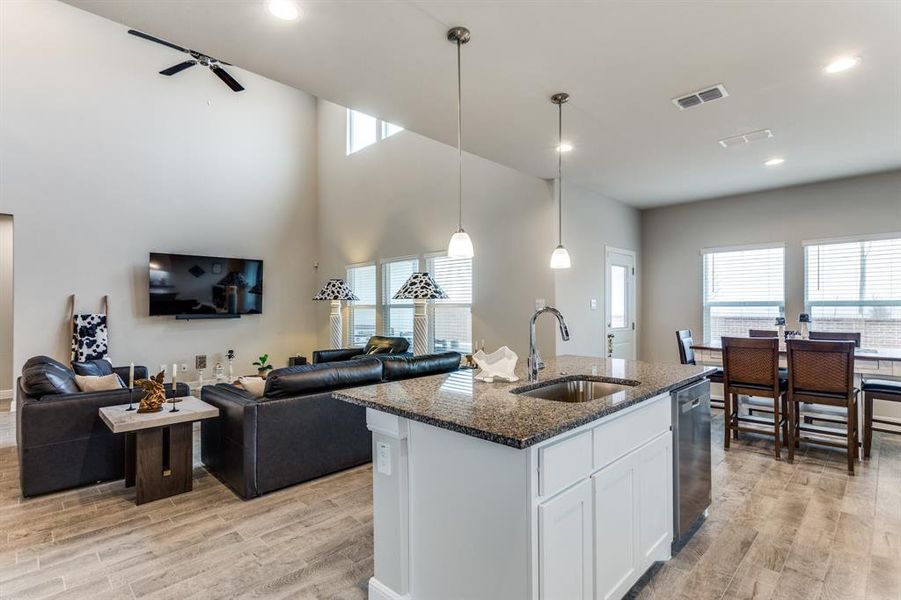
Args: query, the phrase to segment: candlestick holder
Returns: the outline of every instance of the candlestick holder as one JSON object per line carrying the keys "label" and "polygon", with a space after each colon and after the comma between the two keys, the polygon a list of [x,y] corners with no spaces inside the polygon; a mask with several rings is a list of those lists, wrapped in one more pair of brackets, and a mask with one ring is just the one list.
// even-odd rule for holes
{"label": "candlestick holder", "polygon": [[179,410],[176,405],[176,402],[175,389],[173,389],[173,393],[171,401],[172,405],[172,409],[168,412],[179,412]]}

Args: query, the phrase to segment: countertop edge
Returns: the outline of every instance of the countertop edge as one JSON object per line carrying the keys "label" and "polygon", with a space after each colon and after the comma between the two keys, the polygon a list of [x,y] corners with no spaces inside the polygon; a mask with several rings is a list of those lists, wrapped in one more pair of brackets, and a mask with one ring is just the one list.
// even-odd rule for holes
{"label": "countertop edge", "polygon": [[525,449],[578,428],[589,423],[603,419],[632,406],[636,405],[663,394],[703,379],[717,369],[710,367],[699,373],[658,389],[648,394],[613,407],[601,414],[573,420],[526,438],[513,438],[470,427],[456,423],[360,399],[339,391],[332,392],[332,398],[349,403],[411,420],[517,449]]}

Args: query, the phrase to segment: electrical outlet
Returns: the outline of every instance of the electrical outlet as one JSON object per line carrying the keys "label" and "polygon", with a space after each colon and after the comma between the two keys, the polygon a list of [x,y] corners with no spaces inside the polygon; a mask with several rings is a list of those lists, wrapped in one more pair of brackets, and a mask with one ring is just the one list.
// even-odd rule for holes
{"label": "electrical outlet", "polygon": [[389,476],[392,474],[391,456],[391,448],[389,443],[380,441],[376,445],[376,466],[377,472]]}
{"label": "electrical outlet", "polygon": [[598,302],[596,298],[591,298],[590,301],[590,309],[593,310],[597,310],[598,306]]}
{"label": "electrical outlet", "polygon": [[207,369],[207,355],[195,355],[195,369],[198,370]]}

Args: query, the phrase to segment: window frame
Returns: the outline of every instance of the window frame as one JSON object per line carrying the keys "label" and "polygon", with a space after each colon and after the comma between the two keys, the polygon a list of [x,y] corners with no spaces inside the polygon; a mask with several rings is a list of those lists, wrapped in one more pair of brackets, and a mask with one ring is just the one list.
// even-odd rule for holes
{"label": "window frame", "polygon": [[[345,106],[346,114],[345,122],[346,126],[346,156],[358,153],[384,140],[405,130],[403,127],[385,120]],[[375,140],[371,143],[353,151],[354,130],[353,121],[353,113],[357,113],[374,119],[375,123]],[[398,129],[392,133],[390,131],[390,127],[395,127]]]}
{"label": "window frame", "polygon": [[[471,269],[470,271],[471,285],[473,289],[469,303],[446,302],[442,301],[440,305],[436,302],[431,302],[427,303],[427,308],[429,319],[429,347],[430,351],[434,352],[435,346],[435,308],[438,306],[456,308],[468,308],[470,319],[470,334],[472,334],[472,311],[474,295],[474,264],[470,258],[471,264]],[[423,270],[434,274],[429,268],[429,261],[436,258],[447,258],[447,250],[424,254],[422,260]],[[455,350],[465,354],[472,352],[474,343],[470,338],[468,349],[462,348]]]}
{"label": "window frame", "polygon": [[[700,285],[702,328],[702,338],[705,344],[715,341],[710,338],[711,330],[711,320],[710,307],[778,307],[780,317],[785,318],[788,274],[787,247],[786,242],[769,242],[749,244],[702,248],[699,253],[700,263]],[[782,267],[783,285],[781,304],[774,301],[722,301],[708,303],[706,299],[706,272],[704,264],[705,256],[721,253],[762,250],[769,250],[772,249],[782,249]]]}
{"label": "window frame", "polygon": [[341,344],[349,348],[356,348],[365,346],[365,342],[361,344],[354,343],[353,335],[354,321],[354,312],[359,309],[373,309],[375,316],[374,330],[373,335],[377,335],[380,330],[379,317],[379,271],[378,264],[374,261],[366,261],[368,262],[355,263],[347,265],[345,269],[345,276],[349,286],[353,289],[350,279],[350,270],[359,268],[370,267],[375,267],[375,304],[365,304],[358,301],[345,302],[345,308],[346,316],[343,320],[344,325],[342,333],[342,337],[345,343]]}
{"label": "window frame", "polygon": [[[814,307],[901,307],[901,298],[894,300],[866,300],[862,299],[852,300],[810,300],[809,296],[808,275],[808,251],[811,247],[884,241],[885,240],[901,240],[901,232],[886,232],[877,234],[864,234],[831,238],[805,240],[801,242],[802,252],[803,305],[805,312],[812,315]],[[875,320],[861,316],[858,320],[867,321]],[[867,344],[862,338],[861,343]]]}
{"label": "window frame", "polygon": [[[377,276],[380,282],[380,287],[378,296],[381,300],[381,307],[379,311],[381,315],[381,322],[378,330],[382,332],[380,335],[389,335],[389,328],[391,325],[390,312],[392,308],[409,308],[411,313],[411,318],[415,319],[415,306],[413,300],[401,301],[394,301],[389,297],[390,293],[390,285],[388,281],[388,270],[384,266],[394,263],[398,263],[412,261],[417,261],[413,272],[422,271],[422,260],[420,256],[414,255],[396,257],[379,259],[378,272]],[[411,348],[413,347],[412,332],[409,339]]]}

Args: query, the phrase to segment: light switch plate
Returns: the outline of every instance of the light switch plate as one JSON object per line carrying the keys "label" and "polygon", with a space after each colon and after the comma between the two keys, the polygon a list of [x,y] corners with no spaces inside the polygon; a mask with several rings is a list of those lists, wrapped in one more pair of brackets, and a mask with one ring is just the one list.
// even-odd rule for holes
{"label": "light switch plate", "polygon": [[376,464],[377,472],[384,475],[389,476],[392,474],[391,461],[391,448],[389,443],[385,442],[377,442],[376,449]]}

